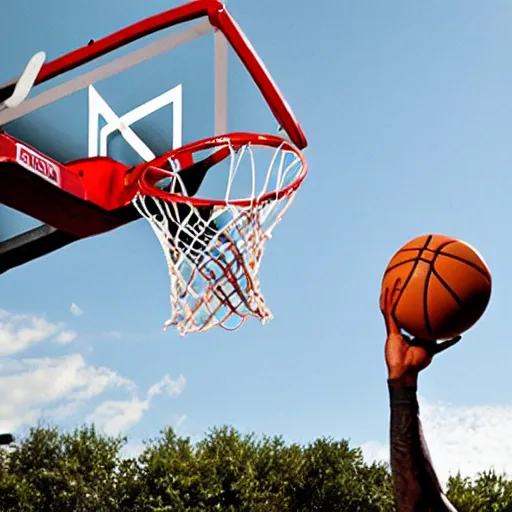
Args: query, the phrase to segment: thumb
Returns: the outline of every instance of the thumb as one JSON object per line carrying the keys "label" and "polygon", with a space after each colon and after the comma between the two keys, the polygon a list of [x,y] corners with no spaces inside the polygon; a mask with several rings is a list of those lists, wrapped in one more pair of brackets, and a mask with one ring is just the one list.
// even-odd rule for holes
{"label": "thumb", "polygon": [[457,343],[463,338],[459,335],[449,340],[439,343],[435,345],[435,352],[433,353],[437,354],[453,346]]}

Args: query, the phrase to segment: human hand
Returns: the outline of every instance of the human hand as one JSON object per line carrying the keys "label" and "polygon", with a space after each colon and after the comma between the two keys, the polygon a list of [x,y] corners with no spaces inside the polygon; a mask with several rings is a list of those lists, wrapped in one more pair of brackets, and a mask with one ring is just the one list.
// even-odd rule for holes
{"label": "human hand", "polygon": [[408,336],[403,334],[392,314],[393,307],[399,295],[401,287],[401,280],[397,279],[393,284],[392,288],[387,287],[383,288],[380,299],[380,308],[383,315],[386,327],[387,337],[385,347],[385,357],[388,370],[388,379],[391,384],[397,386],[416,386],[419,372],[429,366],[434,356],[457,343],[462,337],[458,336],[450,340],[440,343],[432,340],[412,339]]}

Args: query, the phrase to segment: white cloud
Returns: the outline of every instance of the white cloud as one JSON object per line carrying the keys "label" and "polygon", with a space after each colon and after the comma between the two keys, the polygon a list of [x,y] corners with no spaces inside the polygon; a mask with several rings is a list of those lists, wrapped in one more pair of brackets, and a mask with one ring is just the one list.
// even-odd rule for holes
{"label": "white cloud", "polygon": [[109,400],[105,401],[98,406],[92,414],[88,416],[87,421],[93,422],[105,431],[108,435],[117,435],[125,432],[135,425],[140,422],[144,414],[150,408],[151,403],[155,396],[163,394],[170,396],[177,396],[183,392],[186,382],[185,376],[181,375],[174,381],[169,375],[165,375],[164,378],[150,387],[144,400],[139,398],[134,394],[130,400]]}
{"label": "white cloud", "polygon": [[389,446],[380,443],[376,441],[370,441],[360,445],[363,452],[365,459],[369,461],[380,461],[389,462]]}
{"label": "white cloud", "polygon": [[137,458],[144,452],[145,446],[143,442],[129,442],[123,447],[121,455],[124,458]]}
{"label": "white cloud", "polygon": [[[87,419],[97,422],[108,433],[115,434],[126,431],[140,421],[156,396],[163,395],[174,397],[182,393],[186,384],[183,374],[174,379],[167,375],[147,389],[146,398],[139,398],[135,383],[122,377],[112,369],[88,365],[81,353],[51,358],[18,358],[12,357],[38,343],[50,341],[61,345],[71,343],[77,336],[76,332],[66,327],[65,323],[50,322],[42,316],[26,314],[17,314],[0,309],[0,389],[4,390],[0,404],[0,431],[13,431],[28,424],[35,423],[41,416],[58,421],[79,413],[78,409],[93,398],[101,396],[113,388],[121,388],[132,397],[127,400],[104,400]],[[81,315],[83,311],[74,302],[69,311],[76,316]],[[118,337],[121,333],[111,332],[109,337]]]}
{"label": "white cloud", "polygon": [[28,359],[16,361],[2,361],[0,368],[0,389],[8,390],[2,397],[0,404],[0,431],[11,431],[26,423],[33,423],[36,419],[52,409],[62,417],[65,411],[72,412],[74,403],[100,395],[110,387],[133,387],[133,383],[124,379],[111,369],[87,365],[82,356],[78,354],[74,354],[57,358]]}
{"label": "white cloud", "polygon": [[130,400],[121,400],[117,401],[109,400],[102,402],[87,419],[99,426],[109,435],[115,435],[126,432],[129,429],[140,422],[145,411],[149,409],[150,404],[150,400],[141,400],[135,396]]}
{"label": "white cloud", "polygon": [[68,343],[76,337],[76,333],[71,330],[67,330],[65,324],[60,322],[56,323],[48,321],[42,315],[18,314],[0,309],[0,356],[7,356],[19,353],[27,349],[31,346],[53,339],[59,343]]}
{"label": "white cloud", "polygon": [[[459,470],[463,476],[473,477],[479,472],[493,468],[498,472],[512,473],[512,439],[510,435],[512,431],[512,405],[483,406],[457,406],[439,403],[433,404],[420,398],[420,415],[426,440],[437,472],[441,480],[445,482],[450,474],[455,475]],[[370,442],[361,446],[366,458],[370,460],[389,460],[389,447],[376,442]]]}
{"label": "white cloud", "polygon": [[171,423],[174,430],[177,431],[182,427],[187,418],[186,414],[181,414],[179,415],[174,415],[172,420]]}
{"label": "white cloud", "polygon": [[50,338],[59,332],[62,328],[61,324],[57,324],[49,322],[42,317],[24,314],[15,314],[4,310],[0,310],[0,355],[8,355],[20,352],[35,344],[40,343]]}
{"label": "white cloud", "polygon": [[180,395],[183,391],[186,384],[186,380],[184,376],[180,375],[177,380],[173,380],[169,375],[165,375],[163,379],[151,386],[147,394],[149,401],[155,396],[162,394],[165,394],[171,396],[176,396]]}
{"label": "white cloud", "polygon": [[74,316],[80,316],[84,314],[84,312],[77,304],[73,303],[72,303],[70,307],[70,313]]}
{"label": "white cloud", "polygon": [[70,330],[66,330],[59,333],[56,338],[56,341],[61,344],[67,344],[71,342],[76,338],[77,334],[75,331]]}
{"label": "white cloud", "polygon": [[104,333],[104,336],[108,338],[117,339],[121,338],[122,334],[118,331],[108,331]]}
{"label": "white cloud", "polygon": [[69,417],[75,413],[81,404],[81,402],[76,400],[75,401],[65,402],[63,404],[53,408],[47,409],[44,412],[44,416],[54,421],[59,421]]}

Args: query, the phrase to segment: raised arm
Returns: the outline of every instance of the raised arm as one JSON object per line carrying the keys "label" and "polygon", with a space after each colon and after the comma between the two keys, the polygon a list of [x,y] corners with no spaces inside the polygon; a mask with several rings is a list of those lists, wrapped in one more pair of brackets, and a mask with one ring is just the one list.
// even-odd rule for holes
{"label": "raised arm", "polygon": [[389,382],[390,405],[391,409],[390,426],[391,465],[394,483],[396,500],[399,512],[427,511],[438,512],[455,512],[455,508],[450,504],[444,494],[432,464],[422,430],[416,393],[416,387],[410,386],[396,386]]}
{"label": "raised arm", "polygon": [[388,383],[390,402],[390,432],[391,466],[398,512],[457,512],[446,498],[432,464],[421,426],[417,396],[418,373],[430,364],[434,355],[456,343],[460,337],[441,344],[431,341],[411,340],[402,334],[390,313],[396,295],[400,288],[400,281],[396,281],[393,290],[384,290],[381,299],[381,308],[386,324],[387,336],[385,352],[388,371]]}

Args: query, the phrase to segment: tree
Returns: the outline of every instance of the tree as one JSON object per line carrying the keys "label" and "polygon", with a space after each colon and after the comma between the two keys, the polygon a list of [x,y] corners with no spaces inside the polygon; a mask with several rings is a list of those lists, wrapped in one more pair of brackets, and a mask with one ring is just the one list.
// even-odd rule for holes
{"label": "tree", "polygon": [[171,511],[187,511],[216,510],[228,512],[287,512],[330,511],[370,512],[391,511],[393,502],[390,476],[386,466],[377,464],[366,465],[359,449],[350,449],[347,441],[337,442],[327,439],[319,440],[310,446],[286,445],[280,437],[265,437],[258,439],[252,435],[243,436],[231,427],[213,429],[194,448],[188,439],[178,439],[171,429],[164,432],[162,438],[148,445],[140,460],[148,492],[146,504],[148,510]]}
{"label": "tree", "polygon": [[377,512],[394,510],[394,502],[391,479],[387,466],[376,463],[369,465],[364,462],[360,449],[351,449],[347,440],[338,441],[319,439],[305,448],[300,487],[297,491],[291,510],[303,512],[316,511],[330,511]]}
{"label": "tree", "polygon": [[462,478],[460,474],[449,478],[447,496],[459,512],[512,512],[512,481],[508,480],[504,475],[498,475],[493,470],[481,472],[475,479],[466,478]]}
{"label": "tree", "polygon": [[[149,442],[140,460],[147,495],[142,499],[148,510],[198,511],[206,510],[270,512],[287,510],[283,504],[286,500],[285,490],[296,477],[301,461],[301,453],[297,447],[286,447],[280,438],[265,438],[258,440],[253,436],[243,436],[234,429],[223,427],[209,431],[205,438],[194,446],[188,438],[178,438],[172,429],[165,430],[160,439]],[[143,506],[139,499],[138,507]]]}
{"label": "tree", "polygon": [[[127,439],[103,435],[92,426],[84,426],[68,434],[55,428],[39,426],[30,430],[27,435],[9,447],[0,449],[0,512],[107,512],[324,512],[395,512],[391,476],[387,465],[378,463],[367,464],[359,448],[351,448],[347,440],[318,439],[305,446],[286,442],[280,437],[245,435],[230,427],[213,428],[199,442],[193,443],[190,438],[178,436],[171,428],[167,428],[155,439],[148,441],[139,458],[122,458],[122,451]],[[512,512],[512,481],[492,471],[480,473],[474,480],[457,476],[449,479],[447,495],[459,512]]]}
{"label": "tree", "polygon": [[80,428],[69,434],[62,434],[54,427],[47,428],[41,426],[31,429],[25,439],[3,454],[0,478],[1,510],[9,510],[77,512],[94,510],[98,512],[118,510],[118,474],[116,470],[120,463],[120,452],[125,440],[100,435],[93,426]]}

